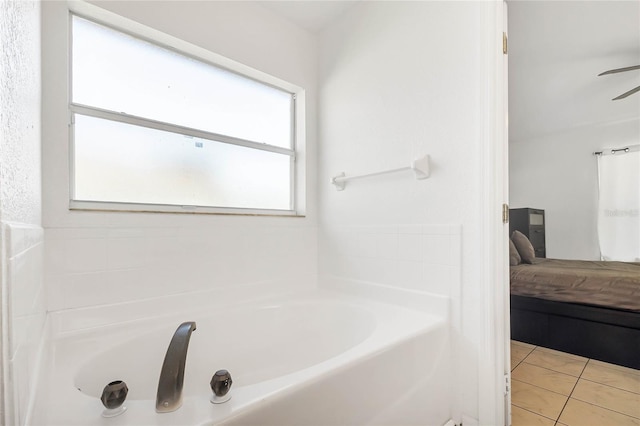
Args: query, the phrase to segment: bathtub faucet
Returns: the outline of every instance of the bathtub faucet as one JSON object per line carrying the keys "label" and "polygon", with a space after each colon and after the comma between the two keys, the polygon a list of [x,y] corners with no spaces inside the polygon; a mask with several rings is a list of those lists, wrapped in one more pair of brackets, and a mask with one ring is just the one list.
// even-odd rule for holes
{"label": "bathtub faucet", "polygon": [[182,394],[186,359],[188,346],[192,332],[196,330],[196,322],[184,322],[178,327],[173,336],[167,350],[162,367],[157,390],[156,409],[157,413],[171,412],[177,410],[182,404]]}

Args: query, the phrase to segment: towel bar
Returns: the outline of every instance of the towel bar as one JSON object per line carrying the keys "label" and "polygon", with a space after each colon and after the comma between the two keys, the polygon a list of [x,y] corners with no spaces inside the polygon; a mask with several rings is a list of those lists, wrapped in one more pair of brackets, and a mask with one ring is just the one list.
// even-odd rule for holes
{"label": "towel bar", "polygon": [[424,155],[423,157],[417,158],[412,161],[411,165],[404,167],[366,174],[353,176],[345,176],[344,172],[330,179],[330,183],[335,185],[336,189],[340,191],[344,190],[347,181],[360,179],[377,176],[409,170],[413,171],[416,179],[420,180],[428,178],[430,174],[430,170],[429,155]]}

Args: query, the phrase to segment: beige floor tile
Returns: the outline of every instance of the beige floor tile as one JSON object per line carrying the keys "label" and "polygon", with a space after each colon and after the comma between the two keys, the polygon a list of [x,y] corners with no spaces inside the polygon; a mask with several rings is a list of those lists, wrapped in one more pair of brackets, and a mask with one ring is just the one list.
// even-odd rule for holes
{"label": "beige floor tile", "polygon": [[512,378],[524,382],[555,392],[568,396],[570,395],[578,379],[577,377],[555,371],[545,368],[530,364],[525,361],[518,365],[512,373]]}
{"label": "beige floor tile", "polygon": [[532,350],[537,346],[535,345],[515,340],[511,340],[511,344]]}
{"label": "beige floor tile", "polygon": [[608,386],[586,380],[580,379],[575,389],[571,395],[571,397],[582,401],[640,419],[640,394],[634,393]]}
{"label": "beige floor tile", "polygon": [[516,380],[512,380],[512,392],[511,397],[513,405],[527,410],[551,419],[557,419],[568,397],[533,385]]}
{"label": "beige floor tile", "polygon": [[585,361],[585,363],[588,359],[588,358],[581,356],[568,353],[552,349],[539,346],[536,348],[541,351],[558,355],[575,360],[581,361]]}
{"label": "beige floor tile", "polygon": [[599,407],[571,398],[567,403],[558,421],[568,426],[640,426],[640,419],[636,419],[616,412]]}
{"label": "beige floor tile", "polygon": [[512,371],[523,361],[524,357],[520,357],[511,352],[511,356],[510,361],[511,371]]}
{"label": "beige floor tile", "polygon": [[557,351],[539,347],[535,347],[537,348],[530,354],[526,358],[527,363],[550,369],[556,371],[574,376],[579,377],[582,372],[584,367],[587,362],[587,358],[576,356],[571,354],[567,354]]}
{"label": "beige floor tile", "polygon": [[[511,344],[511,368],[512,370],[530,354],[536,346],[526,344],[520,342],[512,341]],[[529,345],[525,347],[524,345]]]}
{"label": "beige floor tile", "polygon": [[590,359],[589,362],[591,364],[609,368],[621,371],[621,372],[640,376],[640,370],[622,366],[601,361],[593,359]]}
{"label": "beige floor tile", "polygon": [[523,409],[519,407],[512,405],[512,426],[555,426],[555,421]]}
{"label": "beige floor tile", "polygon": [[592,381],[636,393],[640,394],[640,370],[637,370],[597,361],[590,359],[581,377]]}

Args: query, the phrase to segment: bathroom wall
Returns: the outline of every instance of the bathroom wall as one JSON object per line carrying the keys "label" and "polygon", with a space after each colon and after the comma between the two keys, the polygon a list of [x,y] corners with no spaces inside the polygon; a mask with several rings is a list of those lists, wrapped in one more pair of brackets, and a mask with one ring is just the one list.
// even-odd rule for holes
{"label": "bathroom wall", "polygon": [[33,1],[8,1],[0,3],[0,240],[0,270],[2,322],[1,355],[0,420],[1,424],[22,425],[26,419],[29,392],[33,389],[38,372],[37,363],[44,331],[45,307],[43,284],[43,230],[41,226],[40,117],[40,3]]}
{"label": "bathroom wall", "polygon": [[515,140],[510,142],[510,199],[511,207],[528,207],[544,209],[546,222],[546,241],[547,257],[567,259],[600,260],[600,254],[597,231],[598,183],[597,160],[593,152],[608,148],[616,148],[636,144],[640,138],[640,119],[603,123],[593,123],[560,132],[533,137],[527,140]]}
{"label": "bathroom wall", "polygon": [[[43,219],[47,248],[45,256],[49,308],[55,311],[254,283],[269,285],[283,278],[295,283],[301,277],[313,280],[320,273],[323,279],[340,278],[396,287],[451,298],[457,357],[452,383],[443,385],[443,399],[449,390],[462,400],[460,410],[470,419],[478,418],[478,353],[483,333],[483,296],[478,277],[482,273],[481,256],[481,161],[485,129],[482,37],[486,2],[358,2],[320,35],[319,47],[315,37],[257,5],[246,2],[132,1],[95,4],[307,89],[307,148],[301,159],[308,169],[306,218],[290,218],[88,212],[68,211],[69,185],[67,111],[67,12],[63,2],[43,2]],[[346,190],[338,193],[328,180],[339,173],[362,173],[406,166],[415,156],[431,154],[433,176],[421,182],[402,174],[348,183]],[[319,125],[316,130],[316,100],[321,107]],[[316,132],[321,141],[316,148]]]}
{"label": "bathroom wall", "polygon": [[315,187],[316,163],[316,93],[317,51],[315,37],[277,16],[261,6],[244,2],[157,1],[93,2],[97,6],[184,40],[306,89],[306,146],[297,160],[306,167],[307,179],[299,183],[306,194],[305,217],[258,217],[240,216],[69,211],[68,207],[69,193],[67,77],[67,11],[65,2],[43,2],[43,127],[44,131],[43,152],[43,219],[47,244],[45,259],[50,310],[55,311],[158,297],[172,294],[251,284],[268,285],[284,280],[293,283],[314,283],[317,273],[317,213]]}
{"label": "bathroom wall", "polygon": [[[329,280],[337,277],[450,297],[457,353],[452,381],[452,398],[468,424],[479,417],[478,348],[482,345],[482,295],[480,286],[482,241],[480,237],[482,136],[484,131],[483,92],[487,82],[482,80],[483,58],[488,57],[482,44],[483,22],[488,2],[360,2],[321,34],[319,143],[320,279]],[[413,159],[424,154],[431,155],[431,178],[417,181],[410,171],[348,182],[344,191],[338,191],[328,182],[343,171],[348,175],[374,172],[408,166]]]}

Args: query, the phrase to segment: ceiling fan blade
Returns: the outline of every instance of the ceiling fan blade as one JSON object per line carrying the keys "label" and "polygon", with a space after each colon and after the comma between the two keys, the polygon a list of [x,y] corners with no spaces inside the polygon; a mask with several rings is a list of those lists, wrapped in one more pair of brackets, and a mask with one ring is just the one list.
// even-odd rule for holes
{"label": "ceiling fan blade", "polygon": [[635,93],[640,91],[640,86],[638,86],[612,99],[613,100],[618,100],[623,99]]}
{"label": "ceiling fan blade", "polygon": [[640,69],[640,65],[635,65],[637,66],[632,66],[621,68],[609,70],[598,74],[598,76],[606,75],[623,72],[639,69]]}

